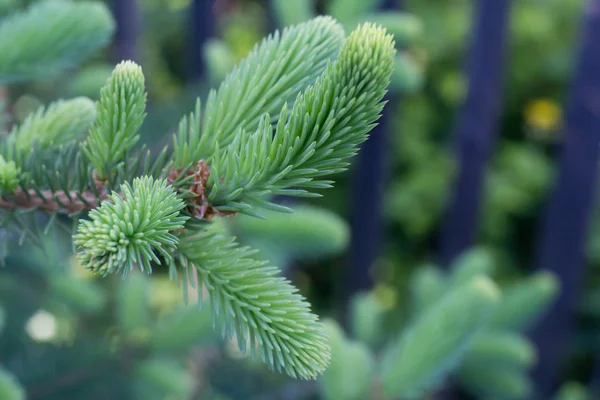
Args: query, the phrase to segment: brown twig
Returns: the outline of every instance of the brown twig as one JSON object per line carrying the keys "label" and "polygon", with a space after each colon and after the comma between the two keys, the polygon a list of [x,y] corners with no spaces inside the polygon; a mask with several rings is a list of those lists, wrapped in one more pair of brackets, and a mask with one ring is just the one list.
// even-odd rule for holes
{"label": "brown twig", "polygon": [[63,191],[53,192],[50,190],[44,190],[37,192],[32,189],[25,192],[20,188],[16,188],[18,189],[9,196],[0,197],[0,208],[8,210],[25,209],[37,209],[50,212],[54,212],[65,211],[71,214],[83,211],[88,211],[99,207],[99,201],[106,199],[107,195],[103,191],[99,191],[100,199],[91,190],[80,193],[79,196],[74,191],[67,193]]}
{"label": "brown twig", "polygon": [[69,191],[70,192],[60,191],[54,192],[51,190],[39,190],[29,189],[26,193],[22,188],[18,187],[14,192],[7,196],[0,197],[0,209],[11,210],[22,209],[27,210],[36,209],[49,212],[58,212],[62,211],[70,214],[92,210],[98,207],[100,202],[107,199],[108,195],[105,191],[106,185],[106,180],[99,177],[95,169],[92,174],[95,190],[87,190],[83,192]]}
{"label": "brown twig", "polygon": [[[0,209],[10,210],[25,209],[36,209],[49,212],[66,212],[70,214],[92,210],[98,207],[100,202],[105,200],[109,197],[105,190],[106,181],[98,177],[95,170],[92,177],[95,190],[88,190],[78,193],[74,191],[69,192],[45,190],[38,191],[30,189],[26,192],[19,187],[10,195],[0,197]],[[220,211],[208,201],[206,194],[206,187],[211,172],[205,160],[200,160],[195,167],[185,172],[186,177],[193,177],[188,190],[195,195],[187,200],[187,211],[198,218],[207,220],[217,216],[224,216],[235,215],[235,212],[226,212]],[[174,169],[168,174],[167,181],[171,185],[180,178],[184,171]]]}
{"label": "brown twig", "polygon": [[[207,164],[204,160],[199,160],[195,169],[188,170],[185,176],[193,176],[193,180],[189,188],[190,191],[196,195],[188,200],[188,205],[187,210],[193,215],[202,219],[210,219],[216,216],[222,216],[235,215],[235,212],[224,212],[220,211],[208,201],[206,194],[206,187],[210,174],[210,170]],[[176,181],[184,171],[172,169],[167,178],[170,184]]]}

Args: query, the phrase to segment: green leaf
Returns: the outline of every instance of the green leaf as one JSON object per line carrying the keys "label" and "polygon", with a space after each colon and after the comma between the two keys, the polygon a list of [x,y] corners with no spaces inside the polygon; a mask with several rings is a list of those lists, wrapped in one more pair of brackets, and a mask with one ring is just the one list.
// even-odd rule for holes
{"label": "green leaf", "polygon": [[319,380],[319,387],[325,399],[336,400],[359,400],[369,398],[374,372],[375,361],[373,356],[367,347],[360,343],[348,340],[339,326],[333,320],[329,320],[324,323],[332,348],[331,359],[331,364]]}
{"label": "green leaf", "polygon": [[273,369],[284,371],[294,378],[313,379],[323,372],[329,361],[330,351],[322,326],[315,315],[311,313],[307,302],[287,280],[277,276],[279,270],[253,258],[254,253],[251,249],[238,246],[231,237],[205,230],[195,233],[189,233],[181,238],[179,249],[183,257],[181,264],[184,270],[181,274],[185,288],[192,267],[197,270],[199,280],[209,293],[213,314],[219,324],[222,336],[230,339],[235,336],[243,353],[248,346],[252,356],[259,352],[262,359]]}
{"label": "green leaf", "polygon": [[95,168],[100,178],[107,178],[107,168],[115,165],[123,160],[127,152],[132,149],[139,139],[138,132],[144,120],[146,103],[145,80],[141,67],[130,61],[124,61],[117,65],[102,90],[98,107],[98,115],[92,128],[84,150],[88,158]]}
{"label": "green leaf", "polygon": [[33,79],[48,78],[65,69],[70,68],[80,63],[106,44],[115,30],[115,25],[109,10],[101,1],[91,1],[43,0],[36,3],[26,10],[9,16],[0,22],[0,83],[11,83]]}
{"label": "green leaf", "polygon": [[335,62],[329,65],[315,84],[299,95],[288,118],[287,107],[284,106],[274,135],[269,116],[264,117],[255,133],[237,135],[231,145],[216,155],[211,166],[208,200],[214,205],[230,211],[247,211],[246,205],[270,208],[270,204],[264,197],[271,194],[306,196],[313,196],[307,189],[330,187],[332,182],[314,179],[343,171],[348,167],[347,159],[355,155],[359,145],[365,141],[379,116],[384,104],[382,100],[390,81],[393,64],[394,47],[391,36],[386,34],[384,30],[365,23],[354,31],[345,42]]}
{"label": "green leaf", "polygon": [[543,272],[524,279],[503,290],[504,295],[503,300],[490,321],[490,327],[497,329],[512,330],[522,330],[532,325],[546,312],[557,296],[559,291],[559,283],[553,275],[547,272]]}
{"label": "green leaf", "polygon": [[483,277],[478,277],[445,295],[435,306],[426,312],[402,334],[398,341],[390,345],[384,352],[382,375],[383,389],[387,396],[398,396],[408,399],[419,398],[432,389],[457,367],[486,321],[490,313],[497,305],[500,299],[500,292],[490,279]]}
{"label": "green leaf", "polygon": [[210,159],[218,148],[224,148],[231,143],[239,132],[256,130],[264,114],[269,113],[276,122],[284,102],[292,101],[297,94],[313,83],[323,71],[330,60],[336,56],[344,38],[343,28],[329,17],[318,17],[308,22],[284,29],[282,33],[277,32],[262,41],[226,78],[217,91],[214,90],[209,94],[201,123],[199,109],[188,118],[184,118],[180,124],[179,134],[175,138],[175,150],[174,159],[176,168],[184,168],[202,159]]}

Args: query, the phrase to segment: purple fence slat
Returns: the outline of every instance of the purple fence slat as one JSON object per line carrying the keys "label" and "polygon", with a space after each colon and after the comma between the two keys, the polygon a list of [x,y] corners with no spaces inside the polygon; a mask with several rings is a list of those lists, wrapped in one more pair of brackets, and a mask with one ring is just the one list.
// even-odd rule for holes
{"label": "purple fence slat", "polygon": [[[390,130],[391,115],[397,105],[398,96],[388,95],[388,101],[378,125],[372,131],[369,138],[363,145],[357,158],[352,176],[351,191],[351,215],[350,219],[351,231],[350,257],[344,296],[344,304],[349,304],[348,300],[354,293],[371,288],[372,284],[372,279],[369,274],[369,269],[379,254],[383,227],[381,212],[382,208],[384,188],[387,178],[387,167],[386,162],[389,145],[387,134]],[[380,9],[398,9],[401,1],[387,0],[380,3]]]}
{"label": "purple fence slat", "polygon": [[352,204],[350,221],[352,234],[350,248],[350,270],[348,274],[348,286],[349,296],[358,291],[369,289],[373,283],[368,270],[379,254],[383,226],[381,212],[383,200],[384,186],[387,180],[387,151],[389,147],[387,131],[389,131],[390,117],[385,113],[390,113],[395,102],[391,100],[386,107],[377,127],[371,133],[369,140],[363,145],[356,162],[356,168],[352,176]]}
{"label": "purple fence slat", "polygon": [[205,78],[206,68],[203,55],[203,49],[205,42],[215,34],[216,28],[216,18],[213,7],[215,2],[214,0],[193,0],[190,11],[190,29],[191,61],[191,78],[196,81]]}
{"label": "purple fence slat", "polygon": [[458,142],[458,151],[459,171],[446,216],[441,229],[440,258],[442,265],[447,265],[459,254],[468,248],[472,243],[476,234],[485,169],[496,135],[496,123],[500,113],[502,78],[510,4],[510,0],[477,0],[467,65],[468,83],[468,92],[465,102],[459,111],[455,126]]}
{"label": "purple fence slat", "polygon": [[137,58],[136,41],[139,31],[139,12],[136,0],[113,0],[113,10],[117,28],[115,40],[115,56],[118,62],[125,60],[139,61]]}
{"label": "purple fence slat", "polygon": [[572,326],[572,318],[583,274],[584,241],[593,206],[597,176],[600,139],[600,0],[590,0],[585,13],[577,65],[567,106],[563,145],[558,176],[553,192],[549,201],[546,218],[542,227],[537,266],[557,274],[562,286],[562,292],[548,314],[532,333],[539,350],[539,360],[533,376],[545,399],[556,382]]}

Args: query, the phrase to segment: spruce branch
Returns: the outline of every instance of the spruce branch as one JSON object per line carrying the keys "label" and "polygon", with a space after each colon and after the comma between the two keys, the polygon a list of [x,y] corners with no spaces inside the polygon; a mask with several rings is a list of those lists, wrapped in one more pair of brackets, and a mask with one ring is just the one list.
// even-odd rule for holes
{"label": "spruce branch", "polygon": [[332,359],[330,367],[325,371],[319,382],[320,389],[325,399],[355,400],[375,397],[370,395],[372,389],[372,380],[374,376],[376,367],[375,357],[367,346],[361,342],[350,340],[339,325],[334,320],[325,320],[324,325],[332,347]]}
{"label": "spruce branch", "polygon": [[558,295],[560,289],[558,280],[555,275],[548,272],[540,272],[529,277],[519,282],[507,287],[504,292],[504,299],[494,314],[490,322],[490,326],[497,329],[505,329],[524,330],[547,311]]}
{"label": "spruce branch", "polygon": [[[347,169],[347,159],[354,155],[378,119],[393,68],[394,46],[391,36],[371,24],[362,25],[345,40],[341,26],[329,17],[320,17],[272,35],[260,44],[208,99],[203,112],[199,101],[193,114],[181,121],[172,152],[166,148],[153,160],[149,153],[131,151],[139,139],[138,132],[145,116],[146,96],[142,68],[128,60],[117,65],[103,88],[97,105],[86,101],[75,118],[65,101],[35,113],[4,143],[4,164],[0,158],[0,207],[10,211],[35,210],[76,213],[89,210],[89,219],[81,219],[74,240],[79,264],[105,276],[116,272],[124,276],[136,268],[149,275],[154,264],[166,264],[171,278],[182,280],[186,291],[190,282],[209,293],[213,314],[224,336],[236,340],[243,352],[248,348],[253,356],[258,354],[271,367],[296,378],[313,379],[327,368],[331,353],[323,327],[307,302],[285,278],[279,276],[279,269],[255,258],[256,251],[236,244],[235,239],[218,231],[206,220],[239,212],[253,214],[256,206],[282,211],[289,209],[270,203],[267,198],[274,194],[313,196],[309,190],[329,187],[332,182],[321,178]],[[120,299],[124,308],[136,302],[130,291]],[[90,133],[82,144],[76,139],[92,122]],[[122,320],[134,322],[129,313]]]}
{"label": "spruce branch", "polygon": [[420,398],[438,384],[459,362],[465,355],[473,341],[491,313],[500,301],[500,292],[490,279],[483,277],[477,277],[450,292],[437,302],[435,306],[428,310],[410,327],[404,332],[396,343],[391,344],[385,352],[381,375],[384,392],[389,396],[401,396],[408,399]]}
{"label": "spruce branch", "polygon": [[83,149],[101,179],[107,178],[108,169],[116,165],[123,160],[127,151],[131,150],[139,139],[138,131],[142,124],[145,117],[146,97],[144,76],[141,67],[130,61],[124,61],[117,65],[102,90],[98,108],[98,115]]}
{"label": "spruce branch", "polygon": [[177,196],[172,187],[168,186],[165,180],[155,180],[148,176],[134,179],[133,187],[127,183],[121,185],[121,194],[113,192],[101,206],[89,213],[90,220],[82,220],[79,225],[78,232],[73,238],[77,249],[77,259],[87,269],[107,275],[111,273],[121,273],[124,277],[137,265],[141,271],[148,273],[152,271],[151,262],[162,264],[156,253],[165,259],[168,263],[172,262],[172,252],[177,248],[178,238],[171,232],[183,229],[187,217],[179,214],[184,204]]}
{"label": "spruce branch", "polygon": [[384,104],[382,100],[390,81],[395,51],[392,37],[382,29],[369,24],[365,24],[353,31],[342,47],[336,61],[329,65],[316,83],[298,96],[289,115],[284,104],[274,135],[269,115],[262,118],[257,130],[251,134],[240,133],[223,152],[216,151],[211,167],[210,187],[208,200],[220,210],[246,212],[253,206],[280,209],[264,199],[268,195],[314,196],[307,189],[330,187],[332,182],[317,178],[343,171],[348,167],[347,159],[356,154],[359,145],[364,142],[379,116]]}
{"label": "spruce branch", "polygon": [[534,344],[524,337],[513,332],[507,331],[491,331],[480,334],[473,343],[466,356],[463,365],[474,366],[478,368],[510,368],[524,370],[531,367],[535,364],[537,356]]}
{"label": "spruce branch", "polygon": [[343,28],[330,17],[319,17],[310,21],[284,29],[282,33],[276,32],[257,45],[252,51],[226,78],[218,90],[214,90],[209,94],[201,122],[199,101],[194,113],[181,121],[179,133],[175,138],[175,167],[183,168],[202,159],[207,160],[215,154],[217,146],[222,149],[232,142],[242,131],[255,131],[264,113],[269,113],[276,122],[282,106],[286,101],[292,101],[294,97],[317,79],[326,67],[328,62],[336,56],[344,39]]}
{"label": "spruce branch", "polygon": [[0,24],[0,83],[8,83],[48,77],[78,64],[107,43],[114,31],[115,25],[109,10],[102,2],[96,1],[42,0],[31,6],[27,10],[7,16]]}
{"label": "spruce branch", "polygon": [[87,160],[81,153],[80,144],[76,142],[45,148],[36,141],[32,147],[26,151],[15,151],[15,146],[3,146],[3,150],[15,159],[14,163],[18,166],[18,186],[14,190],[3,193],[0,197],[0,208],[8,210],[43,210],[53,214],[57,212],[72,214],[91,210],[98,206],[100,202],[106,198],[106,181],[98,179],[97,174],[93,172]]}
{"label": "spruce branch", "polygon": [[308,303],[288,281],[277,276],[280,270],[252,257],[255,252],[249,248],[239,246],[232,237],[208,230],[204,230],[196,233],[186,233],[180,239],[179,248],[182,256],[180,262],[184,269],[181,279],[187,280],[191,269],[196,269],[199,280],[208,291],[214,316],[219,322],[223,337],[236,338],[240,348],[244,353],[248,345],[253,357],[258,351],[262,359],[273,369],[284,371],[294,378],[313,379],[325,369],[329,361],[330,351],[322,325],[310,311]]}
{"label": "spruce branch", "polygon": [[69,100],[59,100],[52,103],[47,107],[42,106],[28,116],[22,124],[14,127],[2,145],[4,153],[9,160],[22,160],[36,144],[43,150],[49,147],[65,144],[80,139],[89,129],[96,118],[96,104],[91,100],[83,96]]}
{"label": "spruce branch", "polygon": [[70,214],[76,214],[81,212],[93,210],[99,206],[100,202],[106,196],[98,196],[90,191],[81,193],[60,191],[55,192],[51,190],[36,191],[32,189],[25,192],[22,188],[18,188],[8,196],[0,197],[0,208],[7,210],[29,210],[36,209],[54,213],[64,212]]}

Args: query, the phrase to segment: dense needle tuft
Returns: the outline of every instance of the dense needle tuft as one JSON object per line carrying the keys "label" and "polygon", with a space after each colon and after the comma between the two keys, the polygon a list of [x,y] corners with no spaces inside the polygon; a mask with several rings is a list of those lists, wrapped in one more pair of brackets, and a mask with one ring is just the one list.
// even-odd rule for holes
{"label": "dense needle tuft", "polygon": [[107,166],[112,166],[122,161],[127,151],[133,148],[139,139],[138,131],[142,124],[145,117],[146,98],[145,85],[145,79],[141,67],[130,61],[124,61],[117,65],[101,92],[96,121],[91,130],[87,145],[84,149],[88,158],[95,168],[100,178],[105,178],[107,174]]}
{"label": "dense needle tuft", "polygon": [[177,248],[178,238],[173,232],[183,229],[187,217],[180,215],[180,211],[184,206],[183,201],[177,198],[176,193],[164,180],[155,180],[150,177],[135,178],[132,187],[127,183],[121,185],[121,196],[115,192],[98,208],[90,212],[90,220],[82,220],[74,239],[78,249],[77,258],[86,269],[106,275],[113,273],[122,273],[124,277],[133,269],[135,264],[145,273],[151,273],[151,262],[161,264],[160,256],[170,263],[172,259],[171,252]]}

